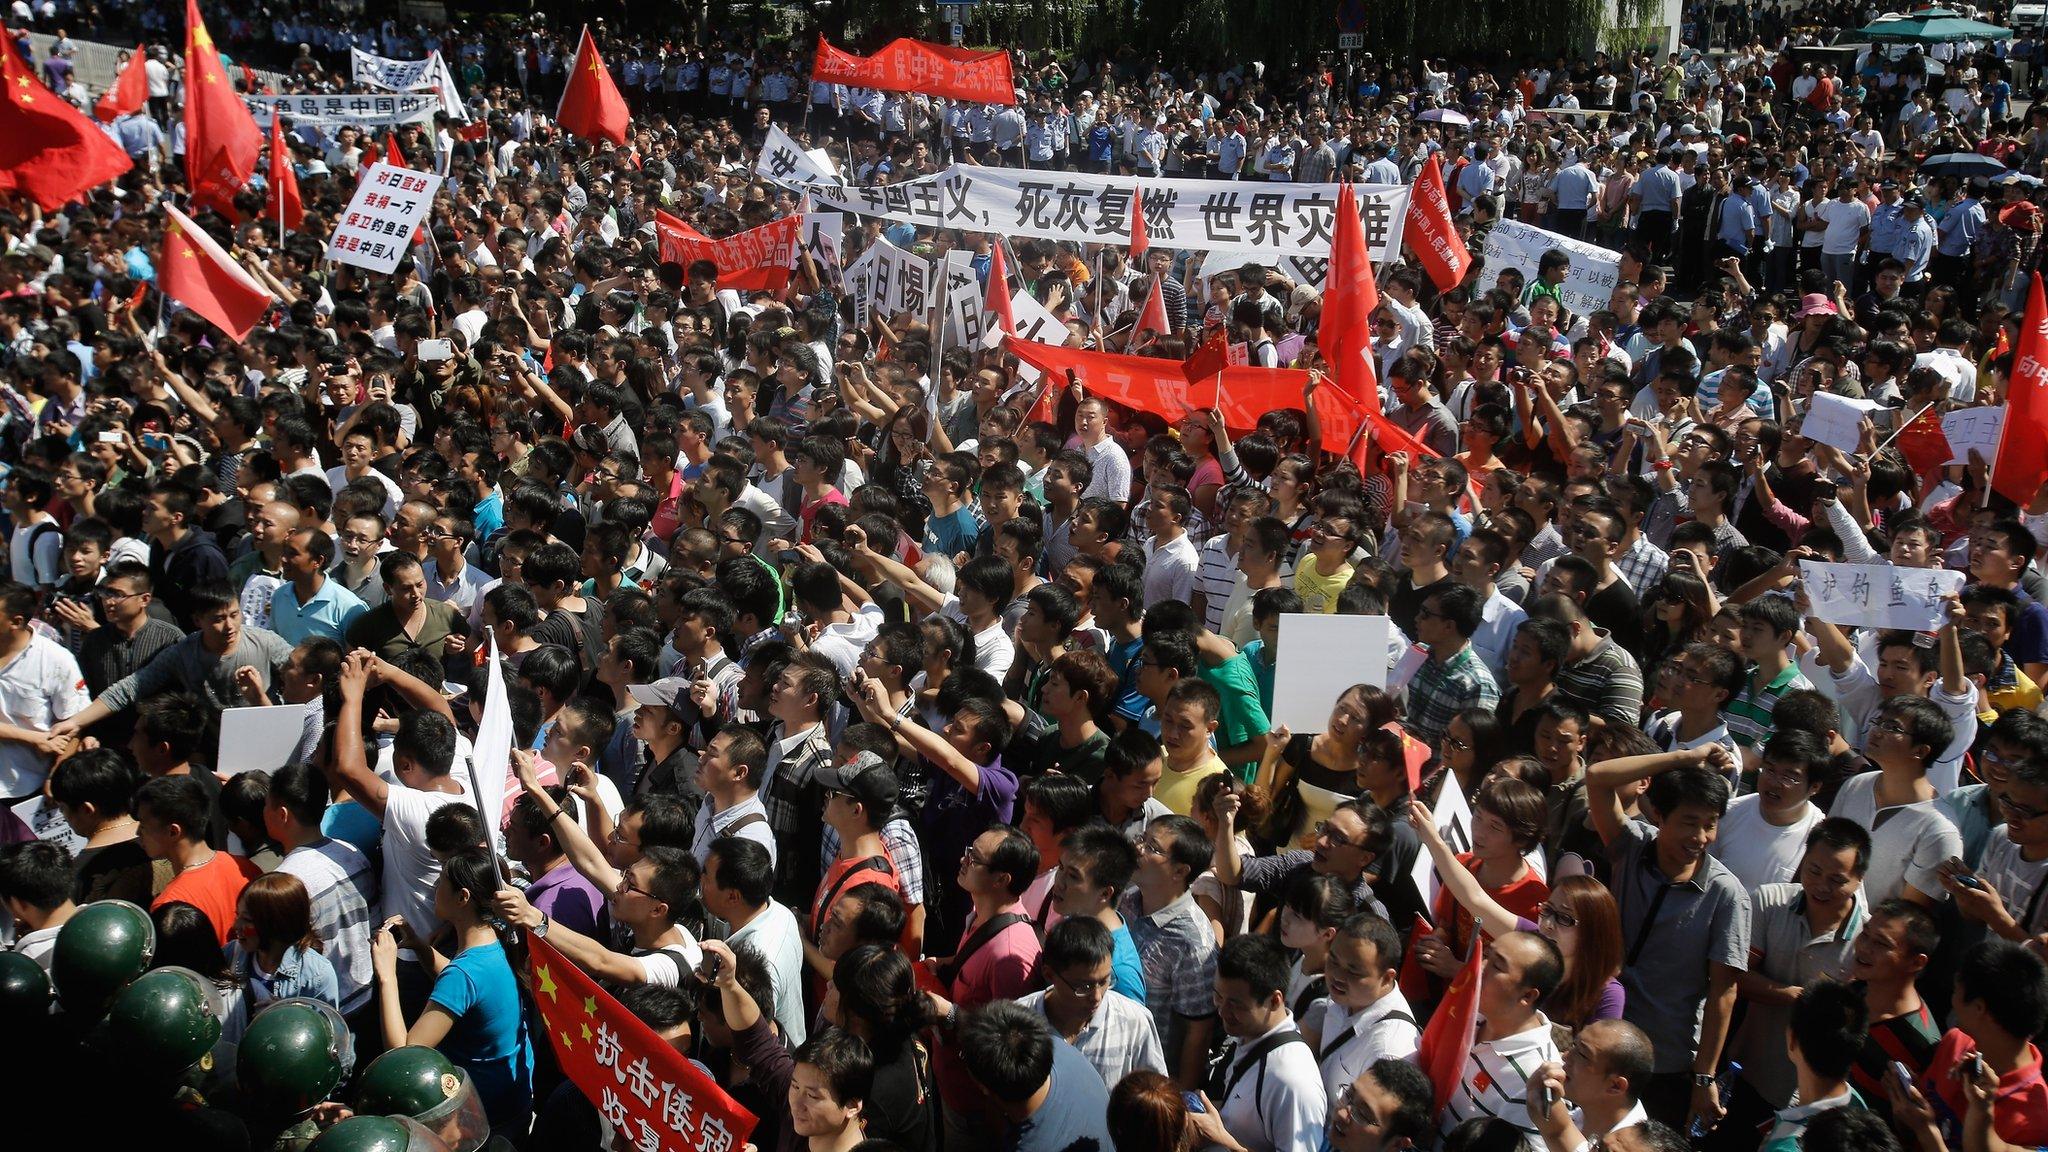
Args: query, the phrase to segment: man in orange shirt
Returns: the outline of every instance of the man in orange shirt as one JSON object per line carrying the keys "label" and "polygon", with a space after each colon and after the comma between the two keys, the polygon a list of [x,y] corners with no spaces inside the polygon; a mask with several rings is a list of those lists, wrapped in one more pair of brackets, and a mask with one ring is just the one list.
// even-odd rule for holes
{"label": "man in orange shirt", "polygon": [[901,883],[880,831],[895,811],[900,790],[899,778],[873,752],[857,752],[844,766],[821,769],[816,778],[826,795],[824,819],[839,834],[839,854],[826,870],[815,893],[810,912],[812,931],[806,935],[805,951],[808,964],[818,975],[829,978],[835,962],[820,951],[817,944],[834,904],[851,889],[866,883],[879,883],[901,895]]}
{"label": "man in orange shirt", "polygon": [[152,904],[152,911],[172,902],[193,905],[208,917],[221,945],[226,947],[235,921],[238,896],[259,871],[250,861],[207,846],[209,796],[201,784],[190,776],[162,776],[146,782],[135,795],[135,811],[140,845],[151,859],[168,861],[174,877]]}

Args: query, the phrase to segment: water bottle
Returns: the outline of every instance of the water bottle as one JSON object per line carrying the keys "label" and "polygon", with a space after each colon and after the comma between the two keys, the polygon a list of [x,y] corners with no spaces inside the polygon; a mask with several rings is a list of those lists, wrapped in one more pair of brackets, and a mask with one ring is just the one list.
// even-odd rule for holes
{"label": "water bottle", "polygon": [[[1743,1065],[1736,1061],[1730,1061],[1715,1078],[1716,1096],[1725,1110],[1733,1083],[1740,1074]],[[1701,1115],[1694,1118],[1689,1125],[1687,1135],[1693,1142],[1703,1140],[1712,1129],[1705,1116]]]}

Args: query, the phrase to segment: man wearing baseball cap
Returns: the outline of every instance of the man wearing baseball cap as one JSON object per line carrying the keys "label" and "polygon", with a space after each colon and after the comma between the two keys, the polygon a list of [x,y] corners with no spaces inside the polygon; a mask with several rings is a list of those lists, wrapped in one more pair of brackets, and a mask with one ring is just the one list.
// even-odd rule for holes
{"label": "man wearing baseball cap", "polygon": [[899,778],[873,752],[861,751],[841,766],[820,769],[814,779],[825,796],[824,821],[838,833],[839,852],[821,879],[809,911],[810,928],[805,945],[806,961],[814,971],[828,978],[834,965],[815,945],[836,903],[851,889],[867,883],[878,883],[901,894],[900,882],[880,831],[895,810],[900,790]]}

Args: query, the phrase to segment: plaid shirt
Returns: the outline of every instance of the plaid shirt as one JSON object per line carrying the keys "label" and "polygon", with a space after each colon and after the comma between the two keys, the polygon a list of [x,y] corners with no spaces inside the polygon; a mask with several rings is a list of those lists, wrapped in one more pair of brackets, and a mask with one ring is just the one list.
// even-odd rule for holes
{"label": "plaid shirt", "polygon": [[[816,773],[832,764],[832,752],[826,725],[820,723],[798,737],[787,737],[779,720],[769,732],[770,755],[761,794],[769,824],[779,843],[793,845],[821,842],[823,795],[816,783]],[[777,853],[776,898],[789,907],[808,907],[823,871],[820,857],[797,850]]]}
{"label": "plaid shirt", "polygon": [[1214,990],[1218,946],[1206,915],[1187,892],[1150,915],[1143,913],[1140,893],[1132,887],[1118,905],[1143,964],[1148,1006],[1163,1050],[1179,1053],[1187,1021],[1215,1017]]}
{"label": "plaid shirt", "polygon": [[1449,722],[1458,712],[1471,707],[1493,708],[1499,700],[1498,688],[1490,671],[1469,644],[1446,661],[1427,660],[1416,672],[1407,689],[1406,725],[1417,739],[1427,744],[1436,744],[1441,740]]}
{"label": "plaid shirt", "polygon": [[[1152,1016],[1143,1004],[1118,991],[1108,991],[1089,1020],[1072,1040],[1073,1046],[1092,1063],[1107,1083],[1112,1085],[1134,1070],[1153,1070],[1165,1075],[1168,1071]],[[1047,991],[1041,990],[1018,999],[1022,1006],[1044,1015]]]}
{"label": "plaid shirt", "polygon": [[1651,542],[1639,532],[1628,550],[1613,561],[1614,566],[1639,597],[1644,597],[1664,579],[1669,567],[1669,554]]}
{"label": "plaid shirt", "polygon": [[[886,852],[895,870],[897,882],[906,905],[915,906],[924,904],[924,878],[923,855],[915,831],[907,818],[897,816],[888,821],[881,830]],[[837,859],[841,845],[840,837],[836,829],[826,824],[822,834],[822,859],[824,866]]]}

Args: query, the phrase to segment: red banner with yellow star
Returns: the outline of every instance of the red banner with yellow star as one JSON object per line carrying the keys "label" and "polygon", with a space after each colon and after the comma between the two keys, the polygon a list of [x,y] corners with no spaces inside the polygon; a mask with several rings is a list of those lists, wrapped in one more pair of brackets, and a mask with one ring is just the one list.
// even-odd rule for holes
{"label": "red banner with yellow star", "polygon": [[654,1152],[740,1152],[757,1120],[691,1061],[655,1033],[545,940],[529,934],[529,989],[564,1074],[583,1091],[612,1130],[614,1148]]}

